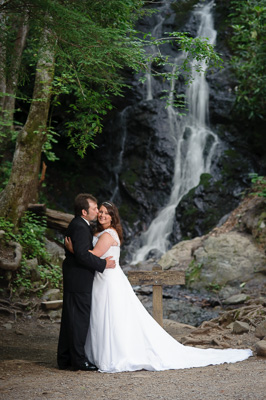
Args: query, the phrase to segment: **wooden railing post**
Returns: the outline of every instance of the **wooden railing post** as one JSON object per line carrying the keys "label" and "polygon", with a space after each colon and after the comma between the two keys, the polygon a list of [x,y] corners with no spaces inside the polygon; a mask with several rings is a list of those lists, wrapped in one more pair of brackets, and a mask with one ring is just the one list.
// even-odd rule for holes
{"label": "wooden railing post", "polygon": [[128,279],[132,285],[152,285],[153,289],[153,316],[156,321],[163,327],[163,302],[162,285],[185,285],[185,275],[184,271],[172,270],[174,271],[163,271],[161,266],[154,266],[151,271],[128,271]]}
{"label": "wooden railing post", "polygon": [[[153,317],[162,327],[163,325],[163,303],[162,286],[160,283],[159,285],[157,280],[156,282],[156,277],[155,275],[155,280],[153,286]],[[154,271],[156,276],[156,271],[162,271],[162,267],[158,266],[152,267],[152,271]]]}

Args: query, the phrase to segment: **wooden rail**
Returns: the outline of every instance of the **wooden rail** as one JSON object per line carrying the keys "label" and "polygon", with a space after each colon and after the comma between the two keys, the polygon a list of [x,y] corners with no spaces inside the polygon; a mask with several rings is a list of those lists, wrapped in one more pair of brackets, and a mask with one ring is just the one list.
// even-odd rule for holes
{"label": "wooden rail", "polygon": [[152,268],[152,271],[128,271],[128,279],[132,285],[153,285],[153,316],[156,321],[163,327],[163,303],[162,286],[165,285],[169,286],[178,285],[185,285],[185,272],[176,270],[172,271],[163,271],[161,266],[156,266]]}

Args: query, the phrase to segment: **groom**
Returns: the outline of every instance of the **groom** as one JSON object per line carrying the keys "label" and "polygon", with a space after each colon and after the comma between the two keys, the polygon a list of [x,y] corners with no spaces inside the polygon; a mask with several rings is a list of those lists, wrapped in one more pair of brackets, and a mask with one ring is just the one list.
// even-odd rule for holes
{"label": "groom", "polygon": [[115,268],[115,261],[108,257],[105,259],[98,258],[88,251],[93,249],[92,240],[93,235],[90,222],[96,219],[98,212],[97,199],[91,195],[82,193],[77,196],[75,200],[75,217],[70,223],[67,229],[66,236],[71,238],[74,251],[74,255],[66,249],[66,257],[63,263],[63,286],[64,290],[62,315],[58,346],[57,360],[59,369],[66,369],[72,366],[76,370],[80,370],[93,371],[98,369],[94,365],[90,363],[85,354],[84,349],[86,338],[89,328],[90,317],[91,299],[93,280],[95,271],[102,272],[107,268]]}

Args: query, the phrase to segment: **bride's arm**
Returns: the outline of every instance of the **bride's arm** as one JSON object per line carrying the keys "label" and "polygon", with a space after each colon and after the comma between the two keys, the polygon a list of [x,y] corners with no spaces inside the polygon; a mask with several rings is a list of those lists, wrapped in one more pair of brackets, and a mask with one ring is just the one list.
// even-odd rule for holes
{"label": "bride's arm", "polygon": [[105,254],[112,245],[117,245],[117,243],[110,234],[106,232],[101,235],[95,246],[93,250],[89,250],[91,253],[99,257],[100,257]]}
{"label": "bride's arm", "polygon": [[[100,237],[95,246],[93,250],[89,250],[91,253],[99,257],[100,257],[107,252],[109,248],[113,245],[117,245],[117,243],[109,233],[103,233]],[[70,252],[74,253],[72,242],[70,237],[65,237],[65,246]]]}

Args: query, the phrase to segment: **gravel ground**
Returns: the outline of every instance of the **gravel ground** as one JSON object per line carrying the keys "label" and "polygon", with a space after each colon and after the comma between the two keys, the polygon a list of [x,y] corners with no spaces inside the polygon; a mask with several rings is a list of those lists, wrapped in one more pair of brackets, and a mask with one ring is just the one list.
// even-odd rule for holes
{"label": "gravel ground", "polygon": [[[56,351],[59,328],[59,324],[48,321],[28,319],[21,319],[15,322],[6,317],[1,319],[0,344],[1,357],[0,366],[0,399],[7,400],[21,400],[58,399],[73,400],[87,399],[94,400],[104,399],[113,400],[129,400],[133,399],[154,400],[160,399],[169,400],[213,400],[217,399],[244,400],[266,400],[266,359],[254,356],[243,362],[183,370],[173,370],[161,372],[154,372],[142,371],[113,374],[103,374],[98,372],[68,371],[59,371],[56,366]],[[252,332],[240,336],[232,335],[230,345],[234,347],[248,347],[253,348],[257,340]],[[182,326],[175,322],[165,321],[165,329],[178,340],[189,332],[190,328]],[[227,337],[231,336],[227,332]]]}

